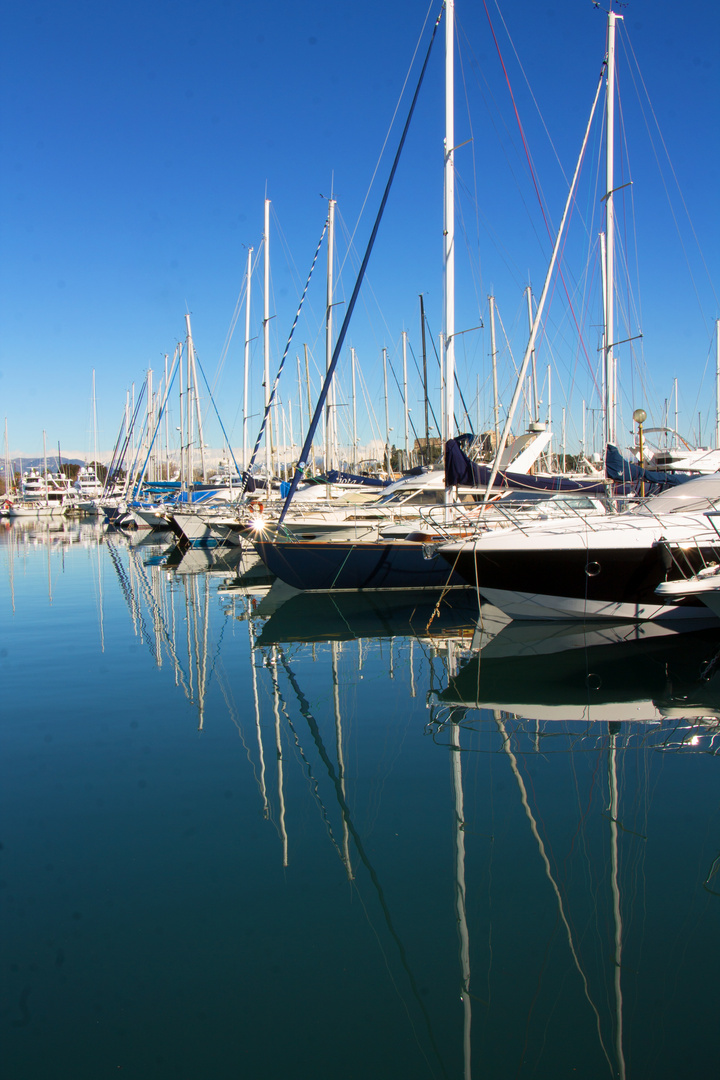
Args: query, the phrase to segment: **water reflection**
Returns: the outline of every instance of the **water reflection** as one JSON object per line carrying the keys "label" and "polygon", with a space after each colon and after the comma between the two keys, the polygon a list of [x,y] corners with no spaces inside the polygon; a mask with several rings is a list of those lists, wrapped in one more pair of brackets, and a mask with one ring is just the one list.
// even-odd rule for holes
{"label": "water reflection", "polygon": [[[4,946],[8,994],[3,1021],[10,1074],[94,1077],[119,1068],[147,1077],[258,1075],[276,1077],[682,1076],[705,1072],[714,1060],[712,975],[716,971],[720,824],[716,790],[720,632],[666,633],[653,626],[594,628],[505,625],[486,609],[478,620],[474,593],[308,596],[279,588],[240,550],[201,552],[190,561],[167,538],[139,544],[97,528],[50,522],[3,532],[3,807],[8,905]],[[34,680],[22,659],[31,640],[36,651]]]}
{"label": "water reflection", "polygon": [[683,632],[650,623],[601,626],[537,622],[508,624],[454,675],[438,700],[467,708],[501,710],[525,719],[561,722],[659,723],[677,718],[686,723],[696,722],[713,731],[720,716],[720,626]]}

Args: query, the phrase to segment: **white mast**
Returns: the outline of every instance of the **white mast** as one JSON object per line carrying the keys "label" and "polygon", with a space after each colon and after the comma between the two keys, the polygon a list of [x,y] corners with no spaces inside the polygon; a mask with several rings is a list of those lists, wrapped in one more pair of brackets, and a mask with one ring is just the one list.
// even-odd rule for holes
{"label": "white mast", "polygon": [[287,445],[285,409],[281,407],[280,414],[282,436],[281,443],[279,439],[278,456],[279,472],[282,476],[283,480],[287,480],[287,456],[286,449]]}
{"label": "white mast", "polygon": [[179,422],[180,444],[180,482],[182,491],[187,491],[187,469],[185,439],[184,392],[183,365],[182,347],[179,343],[179,363],[178,374],[179,380],[178,384],[179,390]]}
{"label": "white mast", "polygon": [[[540,419],[539,408],[539,400],[537,378],[535,349],[533,348],[531,359],[532,397],[533,404],[532,407],[531,422],[539,423]],[[532,288],[529,284],[526,289],[529,329],[532,333],[533,319]]]}
{"label": "white mast", "polygon": [[43,448],[44,470],[44,486],[45,504],[49,506],[49,488],[47,470],[46,432],[43,429]]}
{"label": "white mast", "polygon": [[446,0],[445,6],[446,28],[446,49],[445,62],[446,84],[444,191],[444,324],[443,330],[445,351],[445,439],[454,438],[454,387],[455,373],[454,350],[455,320],[454,187],[454,0]]}
{"label": "white mast", "polygon": [[[552,409],[551,386],[551,365],[548,363],[547,370],[547,398],[548,402],[547,419],[547,427],[551,432],[552,426]],[[551,457],[551,447],[552,443],[550,443],[547,452],[549,460]]]}
{"label": "white mast", "polygon": [[207,472],[205,456],[204,452],[205,448],[199,392],[197,375],[196,358],[192,338],[190,338],[190,342],[192,350],[192,357],[194,393],[198,427],[198,434],[200,450],[202,477],[204,483],[207,483]]}
{"label": "white mast", "polygon": [[[304,356],[305,366],[306,388],[306,395],[308,414],[308,427],[312,422],[311,388],[309,370],[308,346],[304,342]],[[315,452],[311,443],[309,458],[311,475],[315,473]]]}
{"label": "white mast", "polygon": [[499,443],[499,409],[497,367],[496,337],[495,322],[495,300],[494,296],[490,296],[489,301],[491,341],[491,352],[493,395],[494,422],[495,442],[494,450],[497,450]]}
{"label": "white mast", "polygon": [[587,454],[586,443],[586,402],[583,398],[582,405],[582,457],[586,458]]}
{"label": "white mast", "polygon": [[614,325],[614,120],[615,76],[615,22],[619,17],[611,10],[608,15],[607,84],[606,111],[606,165],[605,264],[605,336],[604,340],[605,358],[606,418],[606,442],[616,443],[616,375],[613,351],[615,330]]}
{"label": "white mast", "polygon": [[602,309],[603,329],[601,345],[602,360],[601,365],[601,396],[602,438],[607,445],[608,439],[608,407],[609,395],[607,377],[606,328],[605,324],[607,308],[606,298],[607,294],[607,284],[606,279],[607,265],[605,233],[601,231],[598,235],[600,248],[600,272],[602,288]]}
{"label": "white mast", "polygon": [[304,443],[303,407],[302,379],[301,372],[301,364],[299,354],[296,354],[298,384],[299,420],[299,446],[302,447]]}
{"label": "white mast", "polygon": [[93,471],[96,479],[94,494],[96,497],[98,493],[97,486],[97,422],[96,401],[95,378],[95,369],[92,370],[92,396],[93,418],[94,448],[94,467]]}
{"label": "white mast", "polygon": [[[331,197],[328,202],[328,231],[327,264],[326,319],[326,335],[325,339],[326,353],[326,373],[329,371],[333,353],[332,330],[333,282],[335,200]],[[334,457],[335,443],[334,388],[331,381],[327,394],[325,408],[325,467],[328,471],[336,466]]]}
{"label": "white mast", "polygon": [[[264,299],[263,332],[264,386],[265,390],[264,399],[264,406],[267,411],[270,395],[269,346],[269,298],[270,276],[269,247],[269,220],[270,200],[266,198],[264,205],[264,233],[263,237],[264,249]],[[266,428],[265,441],[266,482],[269,490],[272,471],[271,455],[272,449],[272,426],[271,417],[268,415]]]}
{"label": "white mast", "polygon": [[445,348],[445,337],[442,331],[439,335],[440,388],[440,431],[441,443],[444,444],[448,437],[447,430],[446,387]]}
{"label": "white mast", "polygon": [[[152,383],[152,369],[148,369],[146,378],[147,386],[147,427],[148,451],[150,451],[150,442],[154,428],[154,405]],[[149,453],[147,474],[148,472],[148,479],[152,481],[156,479],[153,472],[153,464],[152,457]]]}
{"label": "white mast", "polygon": [[4,471],[5,489],[4,493],[6,497],[10,494],[13,486],[9,452],[8,431],[8,426],[7,417],[5,417],[4,428],[5,454]]}
{"label": "white mast", "polygon": [[357,472],[357,421],[356,398],[356,356],[355,349],[351,347],[351,367],[352,389],[352,438],[353,442],[352,455],[352,463],[353,471]]}
{"label": "white mast", "polygon": [[193,394],[191,387],[193,383],[192,352],[192,345],[189,313],[186,314],[187,348],[187,393],[186,402],[187,424],[187,480],[188,502],[191,501],[191,493],[194,480],[194,456],[193,452],[194,434],[194,425],[192,404]]}
{"label": "white mast", "polygon": [[387,348],[384,347],[382,351],[383,363],[384,385],[385,411],[386,447],[386,464],[388,476],[391,476],[391,456],[390,437],[389,414],[388,388],[387,369]]}
{"label": "white mast", "polygon": [[[165,457],[164,479],[169,481],[170,477],[170,470],[169,457],[170,453],[169,432],[169,410],[165,408]],[[169,391],[168,372],[168,354],[165,354],[165,401],[167,401]],[[161,471],[161,479],[163,477]]]}
{"label": "white mast", "polygon": [[[185,317],[186,322],[188,346],[188,415],[190,468],[189,484],[192,485],[193,480],[192,455],[192,439],[190,435],[193,400],[197,420],[203,481],[207,482],[207,476],[204,449],[204,441],[198,388],[194,346],[191,329],[189,312]],[[190,395],[190,383],[193,387],[192,401]]]}
{"label": "white mast", "polygon": [[249,461],[248,446],[249,389],[249,363],[251,280],[252,258],[253,248],[249,247],[248,251],[246,277],[246,307],[245,330],[244,363],[243,424],[243,469],[247,470]]}
{"label": "white mast", "polygon": [[720,449],[720,318],[716,322],[716,433],[715,442],[716,448]]}
{"label": "white mast", "polygon": [[404,424],[404,436],[405,466],[406,470],[410,467],[409,456],[409,421],[408,398],[407,359],[407,331],[402,331],[403,378]]}

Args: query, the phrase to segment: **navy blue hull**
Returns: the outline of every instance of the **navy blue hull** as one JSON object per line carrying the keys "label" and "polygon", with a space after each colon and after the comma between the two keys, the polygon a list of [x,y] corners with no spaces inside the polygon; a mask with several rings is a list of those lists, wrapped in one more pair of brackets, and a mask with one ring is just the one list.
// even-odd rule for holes
{"label": "navy blue hull", "polygon": [[317,591],[371,589],[408,589],[467,585],[466,581],[450,567],[446,561],[425,545],[403,541],[361,542],[355,541],[253,541],[256,551],[269,570],[283,581],[297,589]]}

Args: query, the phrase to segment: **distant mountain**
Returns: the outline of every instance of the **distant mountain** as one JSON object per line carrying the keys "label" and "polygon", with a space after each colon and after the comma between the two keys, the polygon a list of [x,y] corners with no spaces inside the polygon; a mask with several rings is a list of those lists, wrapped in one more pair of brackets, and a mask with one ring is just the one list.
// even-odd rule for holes
{"label": "distant mountain", "polygon": [[[43,470],[45,462],[43,457],[15,456],[10,459],[14,470],[24,472],[32,468]],[[47,454],[47,461],[48,470],[53,471],[57,471],[58,463],[56,454]],[[71,464],[81,466],[85,464],[85,460],[71,457],[67,459],[64,455],[61,459],[61,464]]]}

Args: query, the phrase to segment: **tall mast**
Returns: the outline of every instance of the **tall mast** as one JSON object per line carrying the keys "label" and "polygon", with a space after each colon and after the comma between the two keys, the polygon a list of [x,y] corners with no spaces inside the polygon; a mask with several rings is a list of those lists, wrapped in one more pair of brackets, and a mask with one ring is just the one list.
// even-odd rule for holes
{"label": "tall mast", "polygon": [[715,442],[716,448],[720,449],[720,318],[716,322],[716,431]]}
{"label": "tall mast", "polygon": [[[309,370],[308,345],[304,342],[304,352],[307,399],[308,419],[308,427],[310,427],[312,420],[311,389]],[[311,476],[315,471],[315,457],[313,448],[311,444],[309,457],[309,461]]]}
{"label": "tall mast", "polygon": [[303,398],[302,385],[301,364],[299,354],[296,354],[298,387],[299,417],[299,425],[300,429],[299,434],[299,447],[303,446],[304,440],[303,409]]}
{"label": "tall mast", "polygon": [[391,476],[391,456],[390,437],[389,414],[388,386],[387,369],[387,348],[383,348],[382,352],[383,362],[384,388],[385,410],[386,446],[386,465],[388,476]]}
{"label": "tall mast", "polygon": [[[328,231],[327,264],[326,325],[325,345],[326,349],[326,374],[329,372],[333,354],[332,331],[334,238],[335,200],[331,197],[328,202]],[[331,381],[328,390],[325,407],[325,467],[328,471],[336,466],[334,458],[335,443],[334,406],[334,387]]]}
{"label": "tall mast", "polygon": [[499,429],[499,403],[498,390],[497,367],[496,333],[495,326],[495,297],[490,295],[489,300],[491,343],[491,352],[493,395],[494,426],[495,438],[494,452],[499,445],[500,434]]}
{"label": "tall mast", "polygon": [[[204,450],[204,441],[198,384],[196,361],[189,314],[185,314],[188,342],[188,415],[191,415],[193,402],[194,402],[197,424],[203,482],[207,482],[207,474]],[[191,379],[193,389],[192,398],[191,402],[189,392]],[[192,468],[190,474],[190,483],[193,483]]]}
{"label": "tall mast", "polygon": [[403,378],[404,423],[405,468],[409,469],[409,422],[408,399],[407,360],[407,331],[402,331]]}
{"label": "tall mast", "polygon": [[[147,429],[148,451],[150,451],[152,438],[154,427],[154,406],[152,380],[152,369],[148,369],[146,378],[147,384]],[[152,481],[156,479],[153,472],[152,456],[148,462],[148,479]]]}
{"label": "tall mast", "polygon": [[608,15],[607,80],[606,113],[606,198],[605,217],[606,257],[605,332],[604,348],[605,352],[606,418],[606,442],[616,443],[616,375],[613,351],[615,330],[614,325],[614,121],[615,89],[615,22],[619,17],[611,10]]}
{"label": "tall mast", "polygon": [[13,487],[10,463],[8,433],[8,426],[7,417],[5,417],[4,426],[5,458],[4,468],[5,490],[5,496],[9,495]]}
{"label": "tall mast", "polygon": [[[96,402],[95,379],[95,369],[92,370],[92,397],[93,419],[94,447],[94,471],[97,481],[97,419]],[[94,494],[97,495],[97,484],[96,482]]]}
{"label": "tall mast", "polygon": [[[170,454],[169,431],[169,411],[166,407],[165,412],[165,446],[164,477],[161,470],[161,479],[170,480],[170,475],[169,454]],[[165,397],[167,401],[169,391],[168,374],[168,354],[165,354]]]}
{"label": "tall mast", "polygon": [[[531,359],[531,363],[533,404],[531,420],[537,423],[540,421],[538,387],[537,378],[535,350],[533,348]],[[527,306],[528,312],[529,331],[532,332],[533,320],[532,288],[529,284],[526,289]]]}
{"label": "tall mast", "polygon": [[600,269],[602,289],[602,308],[603,328],[601,350],[602,354],[601,373],[602,429],[602,438],[607,445],[608,439],[608,407],[609,395],[607,383],[607,375],[606,328],[605,324],[607,304],[606,300],[607,292],[606,274],[607,270],[606,247],[606,238],[604,232],[599,232],[600,256]]}
{"label": "tall mast", "polygon": [[179,389],[180,453],[180,482],[182,491],[187,491],[187,469],[185,439],[184,392],[183,365],[182,347],[179,344],[179,364],[178,373],[179,379],[178,383]]}
{"label": "tall mast", "polygon": [[193,375],[191,357],[192,352],[191,341],[191,336],[189,315],[186,315],[187,343],[187,380],[186,385],[187,389],[186,402],[187,424],[187,458],[188,462],[187,471],[188,501],[191,501],[191,493],[194,481],[194,429],[193,406]]}
{"label": "tall mast", "polygon": [[351,347],[351,368],[352,390],[352,438],[353,442],[352,453],[352,467],[354,472],[357,472],[357,420],[356,397],[356,356],[355,349]]}
{"label": "tall mast", "polygon": [[426,335],[425,324],[424,303],[422,294],[420,294],[421,335],[422,349],[423,375],[424,409],[426,454],[425,452],[425,464],[429,466],[430,460],[429,419],[428,384],[427,373]]}
{"label": "tall mast", "polygon": [[49,488],[47,470],[46,433],[43,429],[43,449],[44,471],[44,483],[45,505],[49,504]]}
{"label": "tall mast", "polygon": [[[270,276],[269,245],[269,220],[270,200],[266,198],[264,205],[264,233],[263,237],[264,249],[264,298],[263,333],[264,386],[265,390],[264,399],[264,406],[267,411],[270,398],[269,345],[269,298]],[[266,481],[269,489],[272,471],[271,457],[272,449],[272,419],[269,415],[265,437],[265,449]]]}
{"label": "tall mast", "polygon": [[247,470],[249,461],[248,450],[249,389],[249,364],[251,280],[252,258],[253,248],[249,247],[248,251],[246,277],[246,307],[245,330],[244,363],[243,419],[243,469]]}
{"label": "tall mast", "polygon": [[[551,366],[549,363],[547,369],[547,421],[546,419],[547,429],[552,433],[552,393]],[[552,452],[552,440],[548,446],[547,452],[548,470],[550,472],[550,467]]]}
{"label": "tall mast", "polygon": [[455,311],[454,191],[454,0],[445,0],[446,33],[445,74],[446,74],[444,172],[444,295],[445,397],[445,438],[454,438],[454,391],[455,369],[454,355]]}

